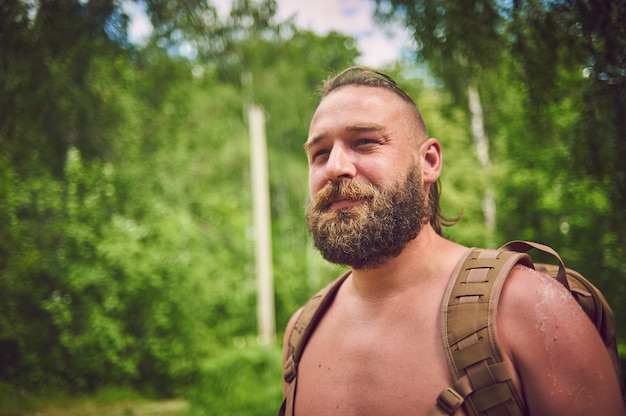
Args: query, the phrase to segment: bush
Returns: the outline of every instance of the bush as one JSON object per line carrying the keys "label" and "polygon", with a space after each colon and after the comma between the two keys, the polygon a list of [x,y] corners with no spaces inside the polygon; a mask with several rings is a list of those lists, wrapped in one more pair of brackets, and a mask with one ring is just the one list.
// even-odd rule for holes
{"label": "bush", "polygon": [[209,360],[203,371],[201,384],[188,394],[191,405],[190,415],[194,416],[207,415],[214,416],[227,415],[264,416],[276,414],[280,406],[282,396],[281,355],[279,347],[275,346],[261,346],[254,342],[248,342],[243,345],[226,350]]}

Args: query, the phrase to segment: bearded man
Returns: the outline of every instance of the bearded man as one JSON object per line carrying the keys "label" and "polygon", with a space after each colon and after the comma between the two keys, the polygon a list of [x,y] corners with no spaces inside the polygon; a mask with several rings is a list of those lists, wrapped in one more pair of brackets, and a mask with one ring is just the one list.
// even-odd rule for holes
{"label": "bearded man", "polygon": [[[427,415],[436,403],[438,395],[453,383],[440,337],[440,305],[455,267],[468,249],[443,237],[441,231],[447,220],[441,213],[437,183],[442,169],[441,142],[429,136],[421,116],[411,98],[388,76],[368,68],[351,67],[326,82],[322,88],[322,99],[312,119],[305,148],[309,164],[310,203],[305,216],[316,247],[329,262],[352,267],[309,339],[297,367],[297,383],[289,396],[289,384],[285,382],[285,394],[292,402],[286,407],[297,416],[365,415]],[[505,281],[497,312],[497,336],[506,368],[531,415],[624,415],[617,378],[601,339],[579,306],[558,282],[525,266],[516,265]],[[285,331],[285,358],[289,359],[286,348],[295,324],[302,310],[296,311]],[[462,406],[454,414],[467,414]]]}

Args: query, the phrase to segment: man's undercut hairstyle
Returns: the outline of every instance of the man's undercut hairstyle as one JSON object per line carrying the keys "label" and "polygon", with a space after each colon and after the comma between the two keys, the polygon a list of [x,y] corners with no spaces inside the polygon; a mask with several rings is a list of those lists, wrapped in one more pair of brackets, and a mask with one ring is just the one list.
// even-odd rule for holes
{"label": "man's undercut hairstyle", "polygon": [[[320,96],[324,98],[334,91],[345,86],[361,86],[382,88],[386,88],[394,93],[412,106],[415,111],[415,115],[419,125],[423,131],[426,137],[428,137],[427,129],[420,112],[412,98],[406,92],[400,88],[395,80],[388,75],[374,69],[363,66],[352,66],[331,77],[322,83],[319,89]],[[429,221],[434,230],[440,235],[443,235],[443,227],[455,225],[460,219],[461,215],[455,218],[451,218],[445,215],[440,206],[440,184],[439,180],[430,186],[429,199]]]}
{"label": "man's undercut hairstyle", "polygon": [[404,91],[400,88],[395,80],[388,75],[368,67],[360,66],[354,66],[346,69],[326,81],[319,87],[320,96],[325,97],[333,91],[345,86],[357,86],[380,87],[385,88],[393,92],[409,104],[415,109],[415,115],[419,124],[426,136],[428,136],[425,124],[419,111],[413,99]]}

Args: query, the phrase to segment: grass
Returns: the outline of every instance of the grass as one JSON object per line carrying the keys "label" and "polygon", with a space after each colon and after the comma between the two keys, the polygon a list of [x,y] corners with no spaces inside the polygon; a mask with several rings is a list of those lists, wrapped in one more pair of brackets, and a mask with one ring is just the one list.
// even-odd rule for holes
{"label": "grass", "polygon": [[74,396],[64,393],[49,391],[36,393],[25,392],[6,384],[0,384],[0,416],[181,416],[187,413],[189,406],[185,400],[150,400],[129,389],[114,387],[103,389],[92,395],[86,395]]}

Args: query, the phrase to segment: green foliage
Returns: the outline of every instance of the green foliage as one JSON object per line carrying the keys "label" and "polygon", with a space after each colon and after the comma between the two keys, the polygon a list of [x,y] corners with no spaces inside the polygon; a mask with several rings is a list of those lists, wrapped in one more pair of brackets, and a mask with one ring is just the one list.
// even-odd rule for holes
{"label": "green foliage", "polygon": [[280,382],[282,378],[281,352],[279,346],[259,346],[254,343],[240,340],[241,345],[225,349],[215,356],[203,366],[203,375],[202,380],[189,396],[192,407],[189,415],[238,415],[263,416],[277,413],[280,406],[282,395],[282,386]]}
{"label": "green foliage", "polygon": [[375,0],[378,14],[387,20],[396,14],[412,30],[417,48],[414,55],[418,61],[425,62],[431,70],[431,74],[444,80],[446,87],[459,102],[461,106],[467,108],[465,101],[467,85],[475,81],[482,71],[488,70],[500,59],[502,40],[498,34],[502,29],[503,24],[498,1],[440,0]]}

